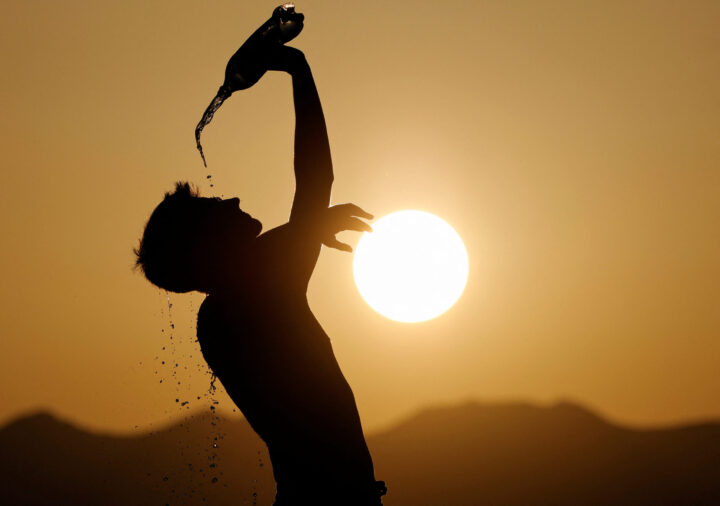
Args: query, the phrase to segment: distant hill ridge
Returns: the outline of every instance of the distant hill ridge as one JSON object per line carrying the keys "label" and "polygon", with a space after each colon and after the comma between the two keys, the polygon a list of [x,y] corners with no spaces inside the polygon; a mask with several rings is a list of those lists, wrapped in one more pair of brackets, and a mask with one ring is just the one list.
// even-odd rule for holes
{"label": "distant hill ridge", "polygon": [[[378,478],[387,481],[390,491],[384,503],[388,506],[575,505],[720,505],[720,423],[709,422],[663,429],[642,430],[620,427],[576,404],[565,402],[546,407],[522,403],[483,404],[474,402],[461,405],[426,409],[383,432],[368,437]],[[17,419],[0,430],[0,503],[11,505],[34,504],[123,504],[251,504],[256,499],[259,506],[272,504],[273,482],[266,449],[244,420],[218,420],[207,414],[195,414],[174,425],[139,435],[112,436],[87,432],[46,413],[37,413]]]}

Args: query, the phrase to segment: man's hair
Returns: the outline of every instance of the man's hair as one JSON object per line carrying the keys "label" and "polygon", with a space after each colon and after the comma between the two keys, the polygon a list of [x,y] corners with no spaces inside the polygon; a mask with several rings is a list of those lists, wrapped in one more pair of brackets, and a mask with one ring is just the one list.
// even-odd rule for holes
{"label": "man's hair", "polygon": [[174,193],[167,192],[162,202],[155,208],[148,221],[138,247],[134,251],[136,258],[136,268],[140,269],[149,281],[159,287],[170,291],[183,293],[198,289],[193,270],[194,261],[193,252],[197,250],[198,233],[201,226],[201,217],[195,202],[200,193],[187,182],[176,182]]}

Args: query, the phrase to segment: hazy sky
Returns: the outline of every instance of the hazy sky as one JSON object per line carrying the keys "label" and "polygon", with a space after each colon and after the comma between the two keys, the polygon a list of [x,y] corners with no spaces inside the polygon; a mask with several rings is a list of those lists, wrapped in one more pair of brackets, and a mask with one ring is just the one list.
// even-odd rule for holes
{"label": "hazy sky", "polygon": [[[399,324],[374,313],[361,299],[352,280],[352,256],[325,249],[310,287],[310,304],[329,335],[368,429],[376,428],[425,405],[477,399],[578,400],[615,419],[642,425],[720,415],[720,3],[715,1],[503,1],[304,1],[296,7],[306,14],[305,30],[292,44],[304,50],[314,72],[326,113],[336,170],[334,202],[354,201],[378,216],[400,209],[421,209],[442,216],[463,236],[470,258],[470,277],[464,295],[450,312],[425,324]],[[227,101],[203,135],[210,170],[206,171],[194,146],[193,129],[222,80],[226,60],[275,7],[276,1],[48,1],[6,2],[0,19],[2,184],[0,188],[1,278],[0,422],[29,409],[47,408],[91,427],[122,430],[168,420],[183,413],[174,399],[191,400],[190,408],[207,407],[208,379],[194,335],[194,318],[201,296],[171,295],[171,315],[166,295],[132,271],[134,247],[151,210],[176,180],[194,180],[207,195],[240,196],[242,207],[271,228],[287,220],[293,190],[292,161],[293,115],[289,77],[275,73]]]}

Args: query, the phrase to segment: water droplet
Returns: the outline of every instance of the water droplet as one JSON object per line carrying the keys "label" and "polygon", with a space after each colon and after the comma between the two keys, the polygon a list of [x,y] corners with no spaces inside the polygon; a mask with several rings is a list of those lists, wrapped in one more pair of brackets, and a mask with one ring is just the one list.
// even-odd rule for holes
{"label": "water droplet", "polygon": [[164,478],[163,476],[163,481],[166,482],[167,482],[169,478],[166,476]]}
{"label": "water droplet", "polygon": [[218,479],[217,477],[213,477],[211,481],[213,484],[217,483]]}

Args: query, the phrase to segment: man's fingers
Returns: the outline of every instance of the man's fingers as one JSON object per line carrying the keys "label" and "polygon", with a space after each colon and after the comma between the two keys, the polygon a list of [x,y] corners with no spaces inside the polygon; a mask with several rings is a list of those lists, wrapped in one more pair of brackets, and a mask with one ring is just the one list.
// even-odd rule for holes
{"label": "man's fingers", "polygon": [[266,48],[264,53],[265,61],[268,70],[290,71],[293,67],[298,65],[304,58],[302,51],[292,47],[280,44],[272,44]]}
{"label": "man's fingers", "polygon": [[[354,204],[348,203],[330,207],[328,214],[327,230],[329,234],[335,234],[345,230],[363,232],[372,232],[372,227],[356,216],[359,216],[370,220],[373,216]],[[331,247],[345,251],[352,251],[351,247],[334,239],[325,241],[325,244]]]}
{"label": "man's fingers", "polygon": [[325,240],[324,244],[329,247],[343,251],[352,252],[352,247],[349,245],[338,241],[334,236]]}
{"label": "man's fingers", "polygon": [[342,221],[342,230],[347,230],[363,232],[373,232],[372,227],[368,224],[357,218],[349,217]]}
{"label": "man's fingers", "polygon": [[367,212],[355,204],[349,203],[333,206],[333,208],[337,208],[342,209],[344,213],[346,213],[351,216],[357,216],[366,219],[373,219],[374,217],[373,215]]}

